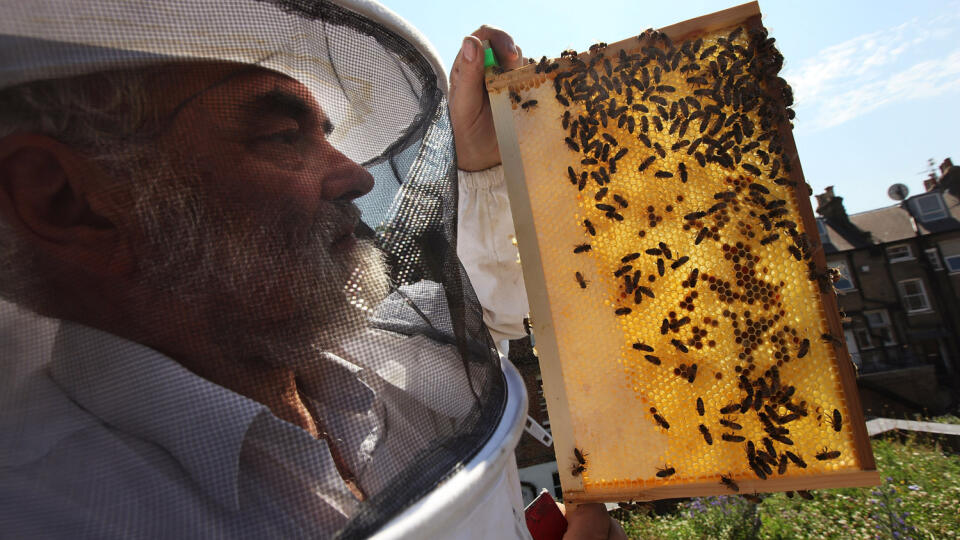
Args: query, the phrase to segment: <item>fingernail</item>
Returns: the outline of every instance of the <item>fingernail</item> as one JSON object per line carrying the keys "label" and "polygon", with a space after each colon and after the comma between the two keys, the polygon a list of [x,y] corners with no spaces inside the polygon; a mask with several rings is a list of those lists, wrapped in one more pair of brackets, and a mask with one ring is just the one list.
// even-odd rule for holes
{"label": "fingernail", "polygon": [[463,55],[464,60],[468,62],[472,62],[476,59],[477,55],[476,45],[473,41],[466,37],[463,42],[461,51]]}

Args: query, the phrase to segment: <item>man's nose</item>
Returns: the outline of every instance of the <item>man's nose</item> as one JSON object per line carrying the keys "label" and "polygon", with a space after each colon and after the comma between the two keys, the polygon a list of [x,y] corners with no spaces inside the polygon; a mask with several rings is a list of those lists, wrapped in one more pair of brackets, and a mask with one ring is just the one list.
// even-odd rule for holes
{"label": "man's nose", "polygon": [[322,195],[325,200],[352,200],[362,196],[371,191],[374,185],[374,178],[367,170],[334,148],[330,147],[324,157],[325,162],[321,165],[326,171],[324,175],[325,179],[323,184]]}

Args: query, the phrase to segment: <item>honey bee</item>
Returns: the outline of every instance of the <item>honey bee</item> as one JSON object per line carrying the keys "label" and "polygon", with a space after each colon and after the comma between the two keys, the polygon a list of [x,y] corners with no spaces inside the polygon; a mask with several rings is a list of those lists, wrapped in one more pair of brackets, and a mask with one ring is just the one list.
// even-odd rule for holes
{"label": "honey bee", "polygon": [[835,336],[829,333],[822,333],[821,336],[821,340],[825,343],[837,345],[842,345],[843,341]]}
{"label": "honey bee", "polygon": [[676,339],[672,339],[671,344],[681,352],[686,353],[688,352],[688,349],[680,340]]}
{"label": "honey bee", "polygon": [[578,144],[571,138],[566,136],[565,141],[565,142],[570,149],[575,152],[579,152],[580,148]]}
{"label": "honey bee", "polygon": [[702,227],[704,228],[701,228],[696,237],[694,243],[695,245],[699,245],[706,236],[709,231],[710,230],[706,227]]}
{"label": "honey bee", "polygon": [[672,253],[668,246],[663,242],[658,242],[658,246],[661,251],[663,254],[667,259],[671,259],[672,257]]}
{"label": "honey bee", "polygon": [[712,436],[709,431],[707,427],[703,424],[699,424],[699,429],[707,444],[712,446],[713,441]]}
{"label": "honey bee", "polygon": [[724,441],[733,442],[743,442],[745,439],[745,437],[738,435],[730,433],[723,433],[721,437]]}
{"label": "honey bee", "polygon": [[510,99],[515,103],[520,103],[522,100],[521,96],[516,92],[512,90],[509,93]]}
{"label": "honey bee", "polygon": [[660,277],[664,276],[665,272],[665,268],[663,259],[658,258],[657,261],[657,270]]}
{"label": "honey bee", "polygon": [[648,354],[643,357],[648,361],[655,365],[660,365],[661,361],[658,357],[653,355]]}
{"label": "honey bee", "polygon": [[760,242],[761,245],[767,245],[779,239],[780,238],[779,234],[775,233],[773,233],[761,239]]}
{"label": "honey bee", "polygon": [[640,253],[631,253],[621,258],[621,262],[623,263],[627,263],[632,261],[640,257]]}
{"label": "honey bee", "polygon": [[532,107],[536,106],[539,102],[536,100],[529,100],[521,104],[521,108],[525,110],[529,110]]}
{"label": "honey bee", "polygon": [[652,299],[656,297],[655,296],[653,290],[647,287],[638,285],[636,290],[640,292],[640,293],[649,297]]}
{"label": "honey bee", "polygon": [[[734,412],[740,409],[740,403],[731,403],[718,410],[722,414],[729,414]],[[723,421],[720,422],[723,423]]]}
{"label": "honey bee", "polygon": [[641,342],[636,342],[632,345],[634,349],[647,352],[653,352],[654,348]]}
{"label": "honey bee", "polygon": [[674,261],[671,265],[671,269],[676,269],[683,265],[684,264],[689,260],[689,256],[683,256]]}
{"label": "honey bee", "polygon": [[789,451],[784,451],[784,455],[789,459],[797,466],[801,468],[806,468],[807,466],[804,460],[797,455]]}
{"label": "honey bee", "polygon": [[586,470],[586,469],[585,465],[581,464],[574,464],[572,468],[571,473],[573,476],[578,476]]}
{"label": "honey bee", "polygon": [[591,236],[595,236],[596,234],[596,230],[592,223],[587,219],[583,220],[583,224],[587,231]]}
{"label": "honey bee", "polygon": [[581,289],[585,289],[587,286],[587,282],[584,278],[581,272],[577,271],[576,273],[575,271],[575,278]]}
{"label": "honey bee", "polygon": [[806,500],[812,500],[815,498],[814,497],[810,491],[802,490],[797,490],[797,492],[800,496]]}
{"label": "honey bee", "polygon": [[622,307],[615,310],[615,315],[620,316],[624,316],[630,314],[632,311],[632,309],[628,307]]}
{"label": "honey bee", "polygon": [[739,492],[739,487],[735,481],[729,476],[721,475],[721,484],[727,487],[735,492]]}
{"label": "honey bee", "polygon": [[802,259],[802,255],[801,251],[797,247],[793,245],[789,245],[787,248],[790,253],[797,261],[801,261]]}
{"label": "honey bee", "polygon": [[638,169],[639,172],[642,172],[647,168],[656,160],[656,156],[651,156],[647,158],[641,163],[641,164]]}
{"label": "honey bee", "polygon": [[604,204],[596,204],[595,207],[599,210],[606,212],[615,212],[616,208],[610,205]]}
{"label": "honey bee", "polygon": [[832,417],[833,418],[829,421],[836,432],[840,432],[842,428],[842,422],[843,420],[840,412],[838,409],[834,409]]}
{"label": "honey bee", "polygon": [[656,153],[662,158],[666,158],[666,152],[663,148],[658,142],[654,142],[653,144],[653,148]]}
{"label": "honey bee", "polygon": [[704,405],[704,403],[701,397],[698,397],[696,403],[696,408],[699,415],[700,416],[704,416],[705,412]]}
{"label": "honey bee", "polygon": [[663,416],[658,413],[656,407],[650,407],[650,411],[656,423],[665,429],[669,429],[670,425]]}
{"label": "honey bee", "polygon": [[779,460],[778,470],[778,474],[782,475],[786,472],[788,464],[788,459],[785,454],[782,454]]}
{"label": "honey bee", "polygon": [[760,169],[753,165],[748,163],[741,163],[741,167],[748,172],[755,176],[760,177],[761,173]]}
{"label": "honey bee", "polygon": [[802,358],[805,357],[809,350],[810,343],[809,339],[805,338],[801,341],[797,355],[798,358]]}
{"label": "honey bee", "polygon": [[628,207],[628,203],[623,197],[618,194],[614,194],[613,197],[616,202],[623,208],[627,208]]}
{"label": "honey bee", "polygon": [[597,192],[594,197],[595,201],[601,201],[606,195],[608,191],[608,187],[604,187],[597,191]]}
{"label": "honey bee", "polygon": [[622,267],[615,271],[614,276],[618,278],[622,276],[633,269],[632,265],[626,265]]}
{"label": "honey bee", "polygon": [[[738,430],[742,429],[741,425],[733,421],[726,419],[720,419],[719,422],[722,425],[731,429]],[[739,409],[739,405],[735,405],[738,407]]]}
{"label": "honey bee", "polygon": [[657,471],[656,476],[660,478],[666,478],[672,476],[676,472],[674,467],[667,465],[662,468],[658,468]]}
{"label": "honey bee", "polygon": [[574,454],[577,461],[580,465],[584,465],[586,464],[585,457],[587,454],[583,453],[582,451],[575,447],[574,450]]}
{"label": "honey bee", "polygon": [[593,247],[589,244],[584,243],[586,244],[581,244],[576,246],[573,251],[576,254],[587,252],[589,252],[592,248]]}
{"label": "honey bee", "polygon": [[678,170],[682,183],[686,183],[688,179],[688,174],[687,169],[685,163],[681,162],[678,165]]}

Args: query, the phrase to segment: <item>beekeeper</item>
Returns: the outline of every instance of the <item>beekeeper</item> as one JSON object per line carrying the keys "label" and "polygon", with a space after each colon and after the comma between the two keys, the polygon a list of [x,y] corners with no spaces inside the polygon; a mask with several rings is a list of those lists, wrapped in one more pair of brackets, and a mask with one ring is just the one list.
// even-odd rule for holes
{"label": "beekeeper", "polygon": [[[0,318],[0,365],[9,376],[0,387],[0,530],[11,537],[136,538],[408,537],[527,538],[513,452],[525,418],[526,398],[520,376],[497,354],[496,341],[521,336],[526,304],[492,122],[483,87],[481,39],[489,39],[508,67],[523,61],[509,34],[485,26],[466,39],[454,65],[449,88],[437,54],[418,32],[381,5],[364,1],[227,0],[217,1],[0,1]],[[568,514],[571,538],[623,535],[600,506],[587,504]]]}

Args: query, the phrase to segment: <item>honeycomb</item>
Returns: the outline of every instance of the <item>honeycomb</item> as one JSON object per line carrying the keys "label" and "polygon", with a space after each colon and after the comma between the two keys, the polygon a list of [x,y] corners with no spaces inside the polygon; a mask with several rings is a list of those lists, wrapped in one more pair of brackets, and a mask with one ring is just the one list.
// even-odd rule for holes
{"label": "honeycomb", "polygon": [[[489,84],[492,102],[507,103],[525,182],[541,277],[524,270],[528,284],[540,277],[548,299],[548,312],[532,312],[539,350],[544,351],[540,322],[548,321],[563,382],[569,437],[554,431],[565,494],[582,491],[594,500],[654,499],[659,487],[678,486],[669,496],[699,493],[682,487],[711,485],[714,492],[733,491],[746,484],[753,491],[814,487],[823,476],[874,468],[869,449],[857,448],[857,396],[843,386],[838,366],[849,361],[838,323],[830,324],[825,305],[837,310],[819,244],[802,177],[789,131],[790,88],[777,75],[783,60],[762,26],[745,23],[690,35],[674,44],[664,32],[648,31],[615,47],[596,46],[588,53],[540,62],[502,76],[503,85]],[[554,364],[540,356],[544,373]],[[806,478],[806,482],[777,482],[773,480]],[[554,421],[557,400],[548,403]]]}

